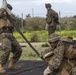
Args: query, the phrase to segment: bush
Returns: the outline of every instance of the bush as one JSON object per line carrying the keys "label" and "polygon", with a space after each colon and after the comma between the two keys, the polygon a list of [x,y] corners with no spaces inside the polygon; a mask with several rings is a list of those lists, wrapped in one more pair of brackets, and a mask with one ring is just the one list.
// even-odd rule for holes
{"label": "bush", "polygon": [[41,47],[48,47],[50,46],[46,43],[44,44],[42,44]]}
{"label": "bush", "polygon": [[29,42],[39,42],[39,38],[38,38],[37,34],[33,34],[32,38],[31,36],[31,41]]}

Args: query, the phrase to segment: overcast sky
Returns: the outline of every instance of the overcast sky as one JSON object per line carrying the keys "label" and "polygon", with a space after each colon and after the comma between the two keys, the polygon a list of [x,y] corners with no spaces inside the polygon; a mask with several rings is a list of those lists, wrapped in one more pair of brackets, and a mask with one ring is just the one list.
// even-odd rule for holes
{"label": "overcast sky", "polygon": [[[24,17],[28,14],[30,14],[32,16],[37,16],[46,17],[46,14],[45,3],[51,3],[52,7],[52,9],[53,9],[58,12],[60,11],[61,13],[61,17],[70,16],[76,15],[76,0],[7,0],[7,2],[11,4],[13,7],[13,11],[11,11],[17,15],[21,16],[21,13],[23,13]],[[2,1],[3,0],[0,0],[0,6],[2,2]],[[33,15],[32,13],[33,10]]]}

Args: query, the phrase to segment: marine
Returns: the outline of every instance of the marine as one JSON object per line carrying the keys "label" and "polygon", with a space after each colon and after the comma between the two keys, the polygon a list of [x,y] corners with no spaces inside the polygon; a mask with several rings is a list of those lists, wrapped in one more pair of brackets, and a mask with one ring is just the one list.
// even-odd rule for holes
{"label": "marine", "polygon": [[[5,10],[7,9],[2,8],[0,8],[0,33],[1,37],[2,49],[3,53],[0,58],[0,73],[5,73],[6,71],[4,68],[4,66],[7,62],[9,58],[10,52],[14,53],[13,54],[13,55],[8,65],[8,68],[11,69],[19,69],[22,67],[17,65],[16,66],[16,62],[19,60],[22,53],[22,50],[18,42],[14,36],[13,35],[14,29],[14,25],[13,25],[15,21],[16,18],[15,18],[14,14],[7,14],[9,13]],[[11,11],[13,8],[10,4],[7,4],[8,9]],[[10,20],[11,18],[11,22]]]}
{"label": "marine", "polygon": [[66,41],[65,40],[61,40],[61,37],[57,34],[54,33],[50,35],[48,39],[48,41],[50,45],[50,47],[49,48],[42,51],[41,53],[41,57],[42,57],[44,62],[46,62],[48,66],[47,67],[44,71],[43,75],[76,75],[76,59],[75,61],[76,57],[76,47],[74,47],[73,38],[72,37],[68,37]]}
{"label": "marine", "polygon": [[46,9],[47,9],[46,22],[46,27],[48,31],[48,36],[55,32],[57,24],[58,26],[59,24],[59,23],[58,19],[59,21],[58,17],[58,13],[51,8],[52,7],[50,3],[46,3],[48,4],[45,4]]}

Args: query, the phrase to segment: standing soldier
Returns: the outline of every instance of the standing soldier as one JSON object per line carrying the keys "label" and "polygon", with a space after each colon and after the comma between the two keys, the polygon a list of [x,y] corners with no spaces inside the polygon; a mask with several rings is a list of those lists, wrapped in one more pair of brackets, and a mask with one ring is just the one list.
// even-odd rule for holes
{"label": "standing soldier", "polygon": [[45,4],[45,6],[47,10],[47,14],[46,17],[47,15],[46,20],[46,24],[47,22],[46,27],[48,31],[48,35],[49,35],[55,32],[56,28],[56,27],[59,23],[58,19],[58,15],[57,12],[50,8],[52,7],[51,4],[47,3],[49,4]]}
{"label": "standing soldier", "polygon": [[56,34],[51,34],[48,39],[48,41],[51,46],[51,47],[41,52],[41,55],[44,60],[48,65],[49,66],[45,69],[44,74],[45,75],[55,75],[53,74],[58,75],[76,75],[76,47],[72,47],[74,46],[73,41],[71,37],[70,38],[69,36],[67,41],[62,41],[60,40],[60,36]]}
{"label": "standing soldier", "polygon": [[[20,66],[15,65],[15,64],[19,59],[21,55],[22,51],[22,50],[18,42],[13,35],[14,26],[12,24],[14,23],[12,23],[10,23],[9,17],[11,17],[11,15],[14,15],[12,13],[10,16],[8,13],[6,10],[7,9],[1,8],[0,11],[0,30],[1,40],[2,46],[4,53],[1,55],[0,60],[0,73],[3,73],[7,71],[4,69],[4,65],[5,65],[9,57],[11,51],[13,54],[13,56],[10,61],[8,67],[10,69],[19,69],[22,67]],[[9,4],[7,4],[8,9],[11,11],[12,10],[12,6]],[[14,20],[15,18],[12,19],[12,22],[14,21],[13,20],[16,21]],[[15,16],[13,16],[12,16],[13,17]]]}

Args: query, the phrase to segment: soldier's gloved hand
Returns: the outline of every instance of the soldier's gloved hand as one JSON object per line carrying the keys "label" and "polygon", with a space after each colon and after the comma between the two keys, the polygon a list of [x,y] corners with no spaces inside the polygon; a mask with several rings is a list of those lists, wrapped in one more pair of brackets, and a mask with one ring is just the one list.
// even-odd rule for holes
{"label": "soldier's gloved hand", "polygon": [[46,60],[42,57],[44,56],[40,55],[41,58],[46,64]]}
{"label": "soldier's gloved hand", "polygon": [[45,63],[48,64],[50,60],[50,57],[46,57],[44,60]]}

